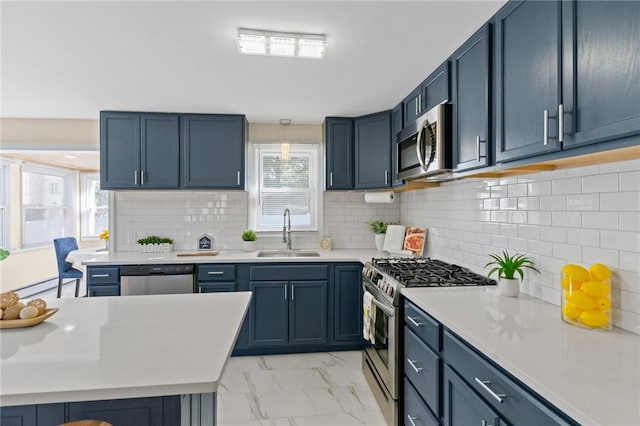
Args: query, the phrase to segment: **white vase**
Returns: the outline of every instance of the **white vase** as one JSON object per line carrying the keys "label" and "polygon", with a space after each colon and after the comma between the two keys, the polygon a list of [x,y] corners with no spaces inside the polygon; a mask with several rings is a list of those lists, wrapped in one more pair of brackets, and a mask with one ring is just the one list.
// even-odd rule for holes
{"label": "white vase", "polygon": [[518,297],[520,290],[520,283],[518,279],[514,279],[500,278],[498,282],[498,294],[502,296],[509,297]]}
{"label": "white vase", "polygon": [[243,241],[243,250],[247,252],[255,251],[257,248],[257,241]]}
{"label": "white vase", "polygon": [[385,234],[375,234],[375,244],[376,248],[378,251],[382,251],[384,246],[385,236]]}

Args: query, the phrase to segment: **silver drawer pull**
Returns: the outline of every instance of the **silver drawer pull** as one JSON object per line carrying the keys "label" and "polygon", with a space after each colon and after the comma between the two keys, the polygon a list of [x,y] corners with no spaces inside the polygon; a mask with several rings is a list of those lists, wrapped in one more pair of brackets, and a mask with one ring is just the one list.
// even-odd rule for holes
{"label": "silver drawer pull", "polygon": [[491,382],[486,380],[482,380],[477,377],[475,377],[475,381],[488,393],[497,401],[500,403],[503,403],[506,396],[505,394],[496,394],[493,390],[489,388],[488,384],[491,384]]}
{"label": "silver drawer pull", "polygon": [[412,416],[408,414],[407,417],[409,421],[412,426],[416,426],[416,423],[413,421],[419,419],[416,417],[412,417]]}
{"label": "silver drawer pull", "polygon": [[545,109],[543,112],[543,145],[547,147],[549,140],[549,111]]}
{"label": "silver drawer pull", "polygon": [[92,274],[91,277],[94,278],[106,278],[111,276],[108,274]]}
{"label": "silver drawer pull", "polygon": [[481,426],[493,426],[493,425],[486,423],[488,422],[484,419],[482,419],[481,422]]}
{"label": "silver drawer pull", "polygon": [[407,316],[407,320],[412,323],[415,327],[419,327],[425,323],[417,322],[416,319],[410,316]]}
{"label": "silver drawer pull", "polygon": [[414,364],[418,361],[416,361],[412,360],[408,358],[407,359],[408,362],[415,371],[416,373],[420,373],[423,369],[424,368],[418,367]]}
{"label": "silver drawer pull", "polygon": [[225,273],[222,271],[210,271],[206,273],[209,275],[222,275]]}

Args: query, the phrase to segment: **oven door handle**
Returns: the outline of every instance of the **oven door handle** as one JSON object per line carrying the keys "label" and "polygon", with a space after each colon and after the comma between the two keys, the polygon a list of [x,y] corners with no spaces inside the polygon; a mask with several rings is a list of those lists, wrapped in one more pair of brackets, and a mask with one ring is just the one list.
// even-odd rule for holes
{"label": "oven door handle", "polygon": [[372,301],[374,305],[380,309],[383,313],[389,317],[394,317],[394,310],[388,307],[374,298],[373,297]]}

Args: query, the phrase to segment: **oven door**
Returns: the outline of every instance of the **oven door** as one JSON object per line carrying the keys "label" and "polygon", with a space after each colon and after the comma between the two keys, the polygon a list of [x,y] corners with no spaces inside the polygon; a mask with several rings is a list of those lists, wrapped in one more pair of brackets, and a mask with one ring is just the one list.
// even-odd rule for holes
{"label": "oven door", "polygon": [[398,310],[396,309],[382,298],[378,289],[369,285],[365,281],[364,289],[374,295],[372,310],[372,315],[375,315],[375,337],[374,342],[365,341],[365,350],[366,354],[377,373],[383,382],[392,399],[398,399],[398,390],[397,365],[396,367],[398,352],[397,342],[398,335],[397,318]]}

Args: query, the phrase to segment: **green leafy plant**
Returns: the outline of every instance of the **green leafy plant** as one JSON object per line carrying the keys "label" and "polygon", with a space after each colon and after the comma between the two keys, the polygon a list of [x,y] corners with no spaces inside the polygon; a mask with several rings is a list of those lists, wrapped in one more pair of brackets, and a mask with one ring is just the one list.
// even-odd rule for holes
{"label": "green leafy plant", "polygon": [[0,261],[5,260],[10,254],[10,250],[0,249]]}
{"label": "green leafy plant", "polygon": [[137,240],[137,243],[141,245],[154,244],[163,244],[167,243],[169,244],[173,244],[173,240],[169,238],[164,237],[152,236],[147,236],[149,237],[144,237]]}
{"label": "green leafy plant", "polygon": [[524,278],[523,269],[525,268],[533,270],[539,273],[539,270],[535,268],[533,261],[524,254],[510,256],[507,251],[503,251],[502,256],[494,254],[488,255],[495,260],[486,264],[485,267],[486,268],[492,265],[497,265],[488,272],[488,277],[490,277],[497,272],[499,278],[513,279],[517,272],[521,280]]}
{"label": "green leafy plant", "polygon": [[367,222],[370,228],[370,230],[376,234],[386,234],[387,229],[388,225],[394,225],[399,223],[397,222],[393,222],[387,223],[377,220],[370,220]]}
{"label": "green leafy plant", "polygon": [[255,241],[257,240],[257,236],[256,232],[250,229],[248,229],[242,232],[242,240],[245,241]]}

